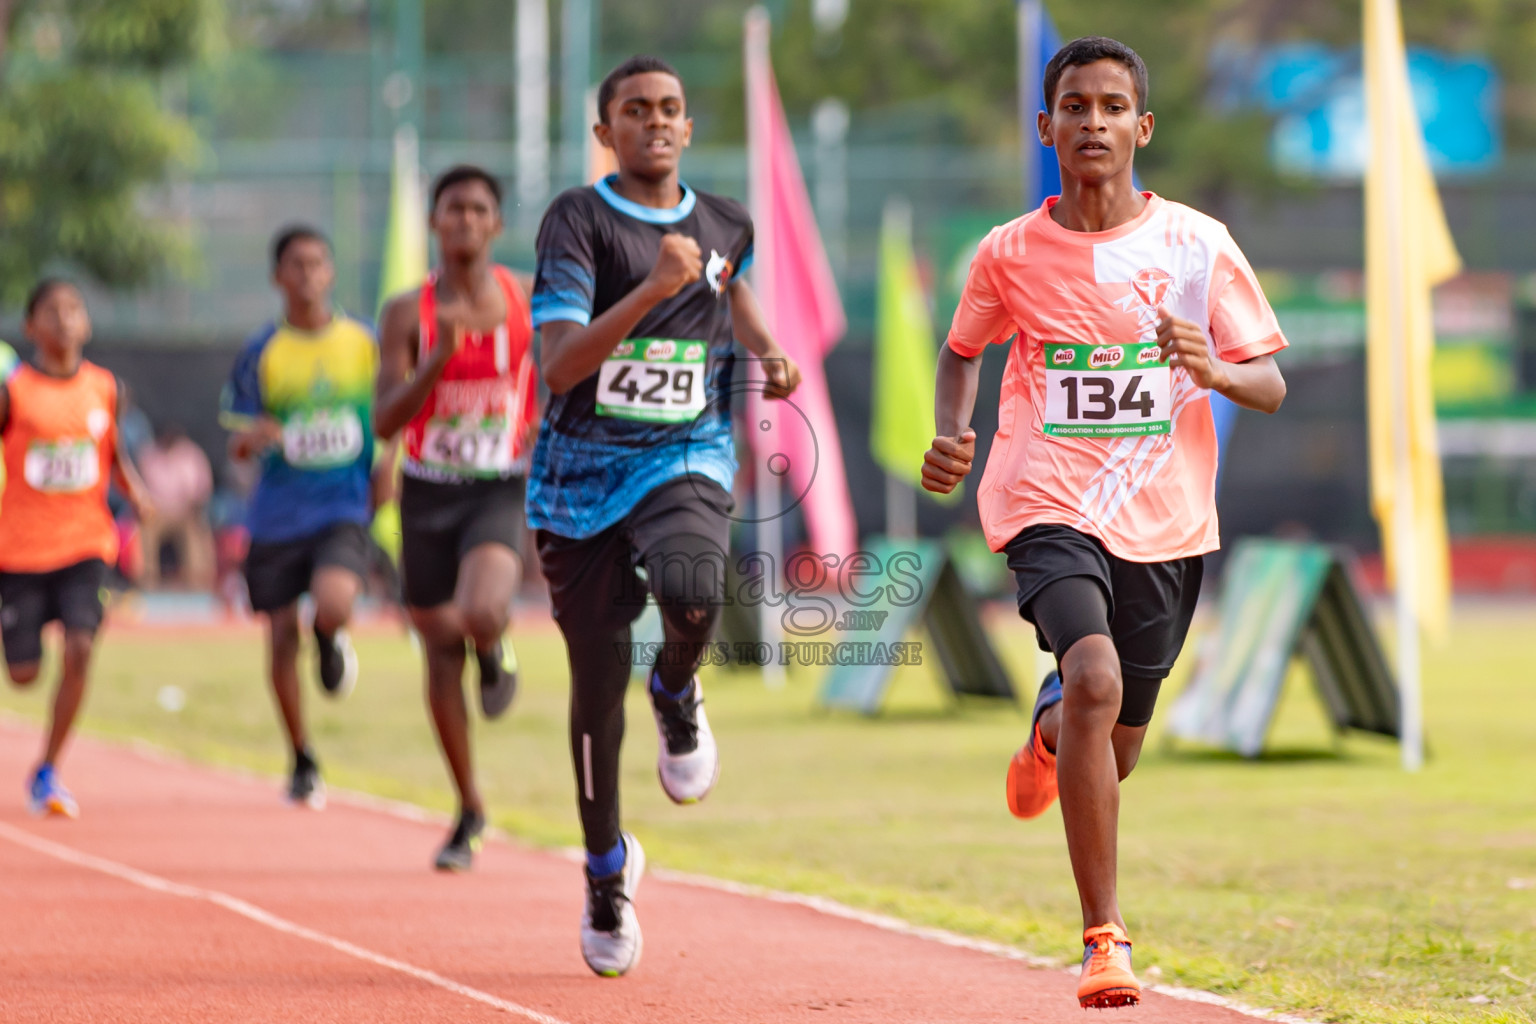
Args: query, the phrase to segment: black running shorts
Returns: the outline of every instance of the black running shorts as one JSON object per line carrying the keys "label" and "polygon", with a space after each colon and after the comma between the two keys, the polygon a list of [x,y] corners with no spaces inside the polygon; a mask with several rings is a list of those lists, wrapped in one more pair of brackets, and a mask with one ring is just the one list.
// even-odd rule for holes
{"label": "black running shorts", "polygon": [[60,621],[67,631],[79,631],[94,634],[100,627],[104,613],[104,591],[108,570],[102,559],[88,559],[60,569],[41,573],[0,573],[0,628],[6,661],[14,665],[34,663],[42,659],[42,629],[49,621]]}
{"label": "black running shorts", "polygon": [[[1121,723],[1141,726],[1150,720],[1157,689],[1180,655],[1198,599],[1203,575],[1203,556],[1151,563],[1129,562],[1110,553],[1099,540],[1063,525],[1043,524],[1026,528],[1005,547],[1009,567],[1016,575],[1020,616],[1035,625],[1040,649],[1052,652],[1059,663],[1071,646],[1088,635],[1108,635],[1115,643],[1126,688]],[[1053,587],[1058,581],[1090,579],[1100,593],[1077,586]],[[1036,606],[1039,598],[1057,602],[1048,608]]]}
{"label": "black running shorts", "polygon": [[655,585],[677,583],[679,589],[702,601],[723,599],[725,561],[729,553],[732,500],[727,491],[704,477],[692,475],[665,482],[644,496],[622,520],[589,538],[568,538],[543,529],[536,532],[541,569],[549,585],[554,616],[564,630],[603,639],[633,622],[641,614],[651,588],[636,570],[641,566],[656,577]]}
{"label": "black running shorts", "polygon": [[371,543],[366,527],[353,522],[338,522],[312,535],[286,541],[251,543],[243,568],[252,608],[257,613],[271,613],[294,603],[309,590],[314,573],[321,567],[332,566],[346,569],[365,581],[371,564]]}
{"label": "black running shorts", "polygon": [[404,604],[411,607],[432,608],[451,602],[456,589],[460,562],[470,550],[484,543],[498,543],[520,554],[526,527],[524,512],[525,478],[467,480],[459,483],[432,482],[406,476],[403,482],[400,504],[402,535],[401,566]]}

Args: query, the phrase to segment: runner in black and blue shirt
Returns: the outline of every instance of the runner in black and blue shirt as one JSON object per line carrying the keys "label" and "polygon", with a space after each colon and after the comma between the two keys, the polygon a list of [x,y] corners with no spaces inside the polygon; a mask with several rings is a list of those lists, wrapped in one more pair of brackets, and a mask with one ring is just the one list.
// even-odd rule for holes
{"label": "runner in black and blue shirt", "polygon": [[571,738],[587,858],[588,893],[581,931],[582,954],[594,972],[621,975],[638,961],[641,943],[633,900],[645,858],[634,836],[620,832],[617,788],[624,699],[630,668],[630,628],[651,593],[661,609],[666,643],[648,684],[659,735],[658,769],[663,789],[678,804],[703,800],[718,777],[718,757],[695,672],[723,600],[735,462],[730,423],[733,337],[763,362],[774,395],[782,398],[798,385],[799,371],[770,338],[751,292],[739,275],[752,261],[753,225],[740,203],[687,188],[678,177],[678,160],[691,135],[682,82],[671,66],[656,58],[636,56],[610,73],[599,88],[597,141],[615,151],[620,171],[594,186],[566,191],[548,209],[539,233],[532,316],[542,335],[541,370],[551,393],[528,481],[527,505],[556,619],[567,642],[572,677]]}

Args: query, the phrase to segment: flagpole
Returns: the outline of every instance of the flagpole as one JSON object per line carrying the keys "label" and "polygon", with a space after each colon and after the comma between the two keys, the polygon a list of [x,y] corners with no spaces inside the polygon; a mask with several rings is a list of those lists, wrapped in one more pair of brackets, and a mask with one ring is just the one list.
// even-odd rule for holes
{"label": "flagpole", "polygon": [[1033,107],[1034,90],[1038,87],[1043,71],[1039,64],[1041,26],[1043,15],[1041,0],[1019,0],[1016,10],[1017,16],[1016,34],[1018,77],[1017,89],[1020,115],[1022,162],[1024,186],[1024,210],[1032,209],[1043,201],[1043,197],[1035,194],[1040,179],[1039,164],[1041,157],[1035,124]]}
{"label": "flagpole", "polygon": [[[766,575],[763,602],[759,607],[760,636],[770,655],[762,668],[764,683],[771,689],[785,685],[785,670],[776,657],[783,634],[778,595],[783,563],[782,527],[776,512],[782,505],[780,477],[769,468],[767,457],[754,457],[754,490],[757,546]],[[767,158],[767,124],[756,124],[749,107],[748,130],[748,186],[750,211],[754,222],[755,244],[761,253],[771,252],[775,243],[770,208],[768,168],[762,164]],[[753,69],[766,68],[768,60],[769,16],[762,6],[753,6],[745,15],[745,60],[750,82]],[[767,400],[762,385],[748,389],[748,435],[770,441],[779,437],[777,406]],[[775,305],[775,287],[769,258],[759,258],[752,267],[753,284],[765,315],[771,318]],[[749,444],[749,450],[757,450],[758,444]]]}
{"label": "flagpole", "polygon": [[[1396,632],[1399,670],[1401,763],[1405,771],[1417,772],[1423,761],[1420,641],[1418,617],[1414,602],[1417,583],[1415,493],[1412,476],[1410,366],[1413,355],[1409,350],[1404,307],[1406,270],[1402,236],[1403,201],[1401,120],[1396,104],[1410,100],[1397,89],[1381,89],[1382,104],[1384,152],[1373,154],[1381,180],[1387,237],[1386,252],[1389,287],[1389,327],[1392,346],[1394,493],[1393,517]],[[1384,46],[1389,39],[1402,38],[1396,0],[1369,0],[1378,5],[1379,24],[1392,30],[1376,33],[1377,46]]]}
{"label": "flagpole", "polygon": [[[886,537],[895,540],[911,540],[917,537],[917,492],[908,482],[887,471],[885,475],[886,493]],[[883,216],[892,231],[900,235],[905,252],[912,250],[912,206],[903,196],[891,196],[887,201]]]}

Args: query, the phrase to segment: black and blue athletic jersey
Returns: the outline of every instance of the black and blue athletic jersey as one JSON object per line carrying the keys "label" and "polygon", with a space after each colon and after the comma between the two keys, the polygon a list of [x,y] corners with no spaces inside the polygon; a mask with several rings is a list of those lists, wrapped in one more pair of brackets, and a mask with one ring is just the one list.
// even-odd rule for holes
{"label": "black and blue athletic jersey", "polygon": [[559,319],[586,325],[639,285],[654,267],[663,234],[681,233],[697,240],[706,266],[702,278],[648,312],[598,371],[549,403],[533,456],[526,494],[529,525],[571,538],[591,537],[619,521],[652,489],[686,474],[702,474],[730,492],[736,471],[730,412],[733,338],[726,286],[752,262],[753,232],[750,217],[740,202],[683,187],[682,202],[669,210],[646,207],[619,196],[612,176],[591,187],[567,190],[553,201],[540,226],[531,313],[535,328]]}

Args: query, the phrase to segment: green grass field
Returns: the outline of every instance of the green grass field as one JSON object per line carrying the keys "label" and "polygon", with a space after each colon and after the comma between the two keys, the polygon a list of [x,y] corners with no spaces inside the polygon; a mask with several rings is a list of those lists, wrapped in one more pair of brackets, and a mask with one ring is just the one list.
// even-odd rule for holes
{"label": "green grass field", "polygon": [[[1155,735],[1123,798],[1121,893],[1144,975],[1229,994],[1249,1003],[1340,1021],[1536,1021],[1536,662],[1530,647],[1536,608],[1491,607],[1462,609],[1447,647],[1427,653],[1426,720],[1433,758],[1420,776],[1400,772],[1395,745],[1360,736],[1335,744],[1302,676],[1291,679],[1275,736],[1277,754],[1259,762],[1167,750]],[[655,728],[640,693],[633,693],[623,789],[626,821],[663,865],[810,893],[1070,959],[1077,944],[1078,910],[1057,811],[1029,824],[1012,820],[1002,803],[1005,761],[1026,733],[1022,709],[946,701],[927,669],[903,669],[884,717],[868,720],[814,709],[815,677],[804,673],[772,692],[751,672],[706,675],[710,714],[723,748],[724,774],[709,802],[691,809],[671,806],[654,780]],[[94,735],[140,738],[204,761],[280,774],[286,761],[264,680],[260,635],[254,631],[209,633],[107,632],[83,726]],[[377,634],[359,640],[364,680],[346,705],[310,700],[318,750],[331,783],[450,811],[452,798],[426,718],[416,655],[404,636]],[[537,843],[574,844],[578,837],[566,737],[566,667],[558,636],[547,625],[521,634],[524,690],[508,719],[477,731],[482,775],[497,825]],[[1032,637],[1006,624],[998,635],[1024,689],[1034,693]],[[0,707],[40,719],[50,687],[0,696]],[[186,691],[184,710],[163,711],[155,696],[167,684]],[[1177,671],[1164,701],[1183,681]]]}

